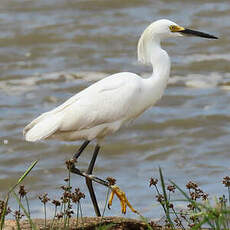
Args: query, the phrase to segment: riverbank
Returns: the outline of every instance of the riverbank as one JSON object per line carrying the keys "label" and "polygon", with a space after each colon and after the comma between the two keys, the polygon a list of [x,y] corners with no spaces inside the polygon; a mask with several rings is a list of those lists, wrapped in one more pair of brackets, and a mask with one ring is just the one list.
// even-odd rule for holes
{"label": "riverbank", "polygon": [[[139,229],[143,230],[148,229],[148,224],[143,221],[139,220],[121,217],[83,217],[78,220],[75,218],[71,218],[70,222],[69,223],[69,227],[64,227],[64,222],[62,221],[55,221],[52,228],[52,218],[51,220],[47,220],[47,227],[45,228],[44,219],[34,219],[32,220],[35,225],[37,229],[76,229],[89,230],[93,229],[104,230],[113,230],[117,229],[122,230],[139,230]],[[17,224],[15,220],[6,220],[4,230],[14,230],[18,229]],[[20,226],[21,230],[30,230],[31,228],[29,222],[30,221],[24,220],[20,222]],[[156,227],[152,229],[162,229],[159,225],[159,227],[155,226]]]}

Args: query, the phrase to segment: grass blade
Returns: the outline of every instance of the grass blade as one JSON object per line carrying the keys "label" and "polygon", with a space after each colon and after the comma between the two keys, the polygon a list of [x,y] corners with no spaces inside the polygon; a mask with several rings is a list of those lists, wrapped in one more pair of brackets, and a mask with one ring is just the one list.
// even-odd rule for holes
{"label": "grass blade", "polygon": [[29,214],[24,207],[19,198],[13,189],[12,191],[11,191],[16,200],[20,207],[23,211],[26,216],[27,217],[31,227],[33,230],[36,230],[36,227],[32,221],[32,219],[31,219]]}
{"label": "grass blade", "polygon": [[3,230],[3,228],[5,220],[6,213],[8,204],[9,196],[8,194],[7,197],[6,197],[3,211],[1,218],[1,221],[0,230]]}
{"label": "grass blade", "polygon": [[[199,212],[203,212],[202,211],[200,207],[204,207],[203,208],[207,210],[205,211],[210,211],[210,208],[207,206],[203,204],[199,203],[196,202],[189,197],[186,192],[183,191],[178,185],[173,182],[174,181],[169,180],[170,182],[171,183],[179,190],[186,199],[186,201],[190,202]],[[205,220],[205,222],[203,223],[207,223],[206,222],[210,225],[213,230],[214,226],[210,221],[209,219],[205,219],[202,221],[201,222],[201,223]]]}
{"label": "grass blade", "polygon": [[16,184],[13,186],[12,187],[9,191],[10,194],[20,183],[21,183],[30,172],[35,166],[38,162],[38,160],[34,161],[31,165],[25,172],[18,180]]}
{"label": "grass blade", "polygon": [[[22,204],[20,206],[20,202],[21,203],[16,194],[14,191],[14,190],[25,178],[35,166],[38,162],[38,160],[34,161],[31,165],[18,180],[16,184],[11,187],[8,192],[5,201],[6,199],[4,209],[1,217],[0,230],[3,230],[4,223],[5,221],[5,217],[7,209],[10,192],[11,194],[13,190],[13,194],[16,195],[18,203],[19,203],[20,207],[23,207],[23,210],[26,215],[26,212],[28,216],[29,216],[27,212],[24,211],[25,209]],[[30,216],[28,219],[31,221],[31,220]],[[33,229],[35,229],[34,227]]]}
{"label": "grass blade", "polygon": [[159,171],[161,183],[163,194],[165,202],[166,212],[166,214],[165,212],[168,221],[173,229],[175,229],[175,228],[170,216],[169,205],[168,196],[167,198],[166,188],[164,180],[162,171],[160,167],[159,166]]}
{"label": "grass blade", "polygon": [[190,204],[191,202],[193,206],[194,204],[194,208],[195,206],[198,210],[199,211],[201,212],[201,210],[199,206],[198,204],[197,206],[197,202],[196,202],[189,197],[186,192],[183,191],[178,185],[173,182],[174,181],[169,180],[170,182],[171,183],[179,190],[186,199],[186,201],[190,202]]}

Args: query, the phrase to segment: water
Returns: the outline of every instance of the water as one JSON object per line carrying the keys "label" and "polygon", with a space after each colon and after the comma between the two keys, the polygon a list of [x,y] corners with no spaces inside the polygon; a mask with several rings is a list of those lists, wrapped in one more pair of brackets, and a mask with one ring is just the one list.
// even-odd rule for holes
{"label": "water", "polygon": [[[194,1],[181,3],[181,1],[136,1],[110,1],[104,0],[92,1],[68,0],[32,1],[26,0],[14,1],[2,0],[0,8],[0,111],[0,160],[0,193],[2,198],[8,189],[34,160],[39,159],[39,163],[25,181],[26,186],[31,192],[31,201],[34,215],[41,216],[41,206],[37,200],[39,193],[48,192],[54,198],[60,194],[59,188],[67,174],[64,163],[81,144],[55,141],[46,141],[39,143],[29,143],[24,141],[22,134],[23,127],[42,112],[52,109],[91,83],[112,73],[123,71],[130,71],[145,75],[151,73],[151,68],[139,65],[136,60],[136,44],[141,33],[148,24],[159,18],[168,18],[180,24],[219,36],[219,40],[207,40],[199,38],[188,38],[165,42],[164,46],[172,58],[172,70],[169,85],[162,100],[129,126],[122,129],[115,135],[109,137],[103,147],[96,164],[95,174],[102,178],[113,176],[127,193],[131,203],[146,217],[158,216],[159,208],[154,207],[153,193],[148,187],[149,177],[157,175],[158,166],[162,167],[167,178],[173,180],[182,186],[189,180],[194,180],[212,196],[221,194],[226,190],[220,185],[222,177],[229,174],[230,111],[229,107],[230,95],[230,54],[228,45],[230,41],[229,20],[230,6],[229,1]],[[73,176],[74,185],[79,186],[86,192],[87,196],[83,203],[83,215],[94,215],[82,177]],[[92,154],[93,146],[90,146],[80,159],[80,168],[86,168]],[[101,207],[105,199],[106,190],[100,186],[95,187]],[[114,201],[114,205],[107,215],[120,215],[119,202]],[[132,218],[135,214],[127,213]]]}

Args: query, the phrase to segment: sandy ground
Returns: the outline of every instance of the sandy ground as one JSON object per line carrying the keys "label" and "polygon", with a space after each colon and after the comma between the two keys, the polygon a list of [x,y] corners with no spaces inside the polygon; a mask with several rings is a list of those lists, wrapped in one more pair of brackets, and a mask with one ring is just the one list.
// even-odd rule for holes
{"label": "sandy ground", "polygon": [[[83,219],[79,218],[78,222],[77,223],[77,219],[71,219],[69,224],[69,228],[67,226],[65,229],[80,229],[85,230],[97,229],[99,230],[101,226],[108,226],[107,228],[103,228],[103,230],[116,230],[114,229],[121,230],[143,230],[148,229],[147,224],[142,221],[127,218],[119,217],[106,217],[102,218],[98,217],[84,217]],[[17,228],[16,222],[13,220],[6,220],[4,230],[16,230]],[[45,229],[44,222],[44,219],[33,219],[33,223],[37,226],[37,229]],[[26,220],[20,222],[20,228],[23,230],[27,230],[31,229],[28,221]],[[55,221],[54,226],[53,224],[53,229],[64,229],[64,227],[63,222],[61,221]],[[51,229],[52,220],[47,220],[47,227],[46,229]]]}

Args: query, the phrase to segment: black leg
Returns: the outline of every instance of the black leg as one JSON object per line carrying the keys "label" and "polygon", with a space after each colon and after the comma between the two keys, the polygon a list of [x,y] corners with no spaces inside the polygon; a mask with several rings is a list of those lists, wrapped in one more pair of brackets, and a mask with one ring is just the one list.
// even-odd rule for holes
{"label": "black leg", "polygon": [[81,154],[90,142],[90,140],[89,142],[88,140],[84,142],[79,149],[73,156],[73,159],[76,160],[77,160],[77,159]]}
{"label": "black leg", "polygon": [[86,182],[94,208],[96,216],[100,217],[101,216],[97,201],[93,187],[92,182],[93,181],[109,188],[112,190],[111,197],[109,203],[110,207],[111,205],[114,194],[116,194],[119,199],[121,203],[122,208],[122,212],[125,213],[127,204],[130,207],[133,212],[137,213],[137,211],[133,209],[129,202],[128,201],[124,193],[118,186],[114,186],[115,182],[112,182],[108,177],[107,181],[103,180],[93,175],[92,174],[96,160],[100,147],[97,143],[91,160],[88,168],[86,172],[79,170],[75,165],[77,159],[88,145],[90,141],[85,141],[79,149],[77,153],[74,154],[73,159],[66,162],[67,167],[72,173],[85,177]]}
{"label": "black leg", "polygon": [[[91,179],[88,177],[86,177],[86,182],[90,195],[94,208],[95,212],[97,216],[101,216],[99,208],[97,202],[93,187],[92,183],[92,179]],[[92,159],[91,160],[87,171],[86,174],[91,175],[93,170],[98,153],[100,149],[100,146],[98,145],[96,145],[93,155]]]}
{"label": "black leg", "polygon": [[93,187],[92,182],[93,181],[102,185],[107,186],[105,187],[110,187],[109,182],[107,181],[105,181],[93,175],[92,174],[95,163],[100,147],[99,145],[96,145],[93,155],[88,168],[86,172],[82,171],[75,167],[75,164],[77,159],[81,154],[90,142],[91,141],[85,141],[81,146],[78,151],[74,154],[73,159],[70,161],[68,166],[67,166],[71,172],[79,175],[85,177],[86,182],[94,208],[95,212],[97,216],[101,216],[99,208],[97,202],[95,194]]}
{"label": "black leg", "polygon": [[[109,183],[108,182],[97,177],[93,175],[92,176],[92,171],[96,160],[97,154],[95,154],[92,159],[90,163],[88,171],[90,169],[92,169],[88,172],[90,172],[90,176],[89,173],[82,171],[77,168],[76,168],[75,164],[77,159],[81,154],[90,142],[91,141],[85,141],[78,150],[73,156],[72,160],[69,161],[67,166],[70,171],[75,174],[82,176],[107,187],[109,187]],[[98,154],[98,152],[100,148],[99,146],[96,146],[95,151],[97,147],[98,148],[97,152]]]}

